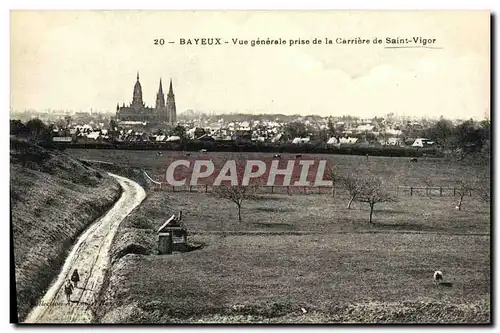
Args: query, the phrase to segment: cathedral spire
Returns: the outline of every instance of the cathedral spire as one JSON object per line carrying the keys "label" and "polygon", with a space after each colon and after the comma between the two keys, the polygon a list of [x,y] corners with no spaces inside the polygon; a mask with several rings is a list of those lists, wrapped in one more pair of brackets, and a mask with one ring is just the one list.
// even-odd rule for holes
{"label": "cathedral spire", "polygon": [[137,80],[134,86],[134,90],[133,95],[132,105],[137,108],[144,106],[142,95],[142,89],[141,85],[139,81],[139,72],[137,72]]}
{"label": "cathedral spire", "polygon": [[157,111],[159,117],[162,118],[165,111],[164,109],[165,107],[165,100],[162,85],[162,81],[160,77],[159,87],[156,100],[156,104],[155,108]]}
{"label": "cathedral spire", "polygon": [[175,95],[173,93],[172,83],[172,79],[170,79],[170,83],[168,95],[171,96]]}
{"label": "cathedral spire", "polygon": [[176,112],[175,97],[173,91],[172,83],[172,79],[170,79],[169,92],[168,92],[166,104],[167,122],[172,123],[172,124],[176,122]]}

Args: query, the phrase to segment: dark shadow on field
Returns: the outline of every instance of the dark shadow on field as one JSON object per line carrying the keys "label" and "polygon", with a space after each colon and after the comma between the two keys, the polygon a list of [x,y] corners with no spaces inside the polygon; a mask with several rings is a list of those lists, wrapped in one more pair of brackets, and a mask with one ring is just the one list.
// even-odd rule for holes
{"label": "dark shadow on field", "polygon": [[287,208],[283,208],[265,207],[257,207],[253,209],[255,210],[265,212],[279,213],[286,212],[291,212],[295,211],[295,209]]}
{"label": "dark shadow on field", "polygon": [[[450,209],[450,211],[453,211],[457,213],[457,214],[461,213],[474,214],[482,215],[483,214],[488,214],[491,212],[487,212],[484,210],[473,210],[465,208],[462,207],[462,210],[458,211],[460,210],[454,209]],[[488,207],[487,209],[489,209]]]}
{"label": "dark shadow on field", "polygon": [[258,201],[262,200],[269,201],[284,201],[290,197],[288,196],[277,196],[279,195],[268,193],[270,194],[264,194],[258,195],[252,200],[254,201]]}
{"label": "dark shadow on field", "polygon": [[189,252],[201,249],[207,245],[205,243],[201,243],[191,244],[188,243],[186,246],[185,251],[182,252]]}
{"label": "dark shadow on field", "polygon": [[382,209],[378,210],[378,209],[374,211],[374,214],[383,213],[381,214],[388,215],[392,215],[405,214],[409,213],[407,211],[399,210],[386,209]]}
{"label": "dark shadow on field", "polygon": [[369,224],[372,228],[370,229],[387,230],[394,230],[417,231],[444,231],[449,230],[443,227],[437,226],[432,226],[413,223],[407,223],[403,222],[397,223],[391,223],[377,222],[376,219],[373,223]]}
{"label": "dark shadow on field", "polygon": [[271,223],[259,222],[255,222],[251,224],[253,225],[268,228],[290,229],[295,229],[294,225],[290,223]]}

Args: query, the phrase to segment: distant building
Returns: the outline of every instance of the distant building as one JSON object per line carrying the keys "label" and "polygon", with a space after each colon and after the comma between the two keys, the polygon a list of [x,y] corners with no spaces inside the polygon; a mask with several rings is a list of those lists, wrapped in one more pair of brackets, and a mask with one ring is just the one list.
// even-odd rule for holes
{"label": "distant building", "polygon": [[133,97],[132,102],[127,106],[124,104],[120,107],[117,103],[116,116],[117,121],[124,122],[139,122],[162,123],[175,123],[177,119],[176,116],[176,110],[175,97],[172,86],[172,80],[170,80],[170,84],[166,102],[162,86],[162,82],[160,78],[158,93],[157,91],[156,103],[154,108],[146,106],[143,101],[142,88],[139,79],[139,73],[137,73],[137,80],[134,86]]}
{"label": "distant building", "polygon": [[53,142],[60,142],[71,143],[73,138],[70,136],[65,136],[63,137],[53,137]]}
{"label": "distant building", "polygon": [[418,138],[413,142],[412,146],[415,147],[426,147],[434,145],[434,142],[428,139],[424,138]]}
{"label": "distant building", "polygon": [[386,145],[399,146],[404,146],[404,140],[402,138],[392,137],[390,138],[388,138],[386,142],[385,141]]}

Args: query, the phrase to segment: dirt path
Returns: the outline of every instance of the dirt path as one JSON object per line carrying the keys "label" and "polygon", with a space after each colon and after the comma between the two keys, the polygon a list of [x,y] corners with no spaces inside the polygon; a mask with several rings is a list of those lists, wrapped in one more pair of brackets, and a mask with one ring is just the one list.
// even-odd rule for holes
{"label": "dirt path", "polygon": [[[122,195],[110,211],[89,227],[80,237],[68,256],[56,281],[49,289],[40,302],[27,316],[25,323],[90,323],[93,317],[90,306],[95,302],[103,283],[105,273],[109,266],[109,251],[112,240],[120,223],[128,214],[143,201],[146,195],[144,189],[136,183],[126,178],[109,173],[119,182],[123,190]],[[67,303],[64,291],[64,284],[71,276],[74,269],[78,269],[80,276],[80,281],[73,291],[70,304]]]}

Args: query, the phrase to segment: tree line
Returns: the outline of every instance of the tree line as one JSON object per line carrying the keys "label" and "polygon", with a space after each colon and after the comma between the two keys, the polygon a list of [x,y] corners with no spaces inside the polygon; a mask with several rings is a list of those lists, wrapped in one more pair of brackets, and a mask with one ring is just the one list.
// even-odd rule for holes
{"label": "tree line", "polygon": [[23,138],[33,143],[38,144],[49,144],[52,142],[54,125],[53,124],[47,125],[44,122],[37,118],[27,121],[25,125],[21,120],[10,120],[10,134],[15,136],[19,138]]}

